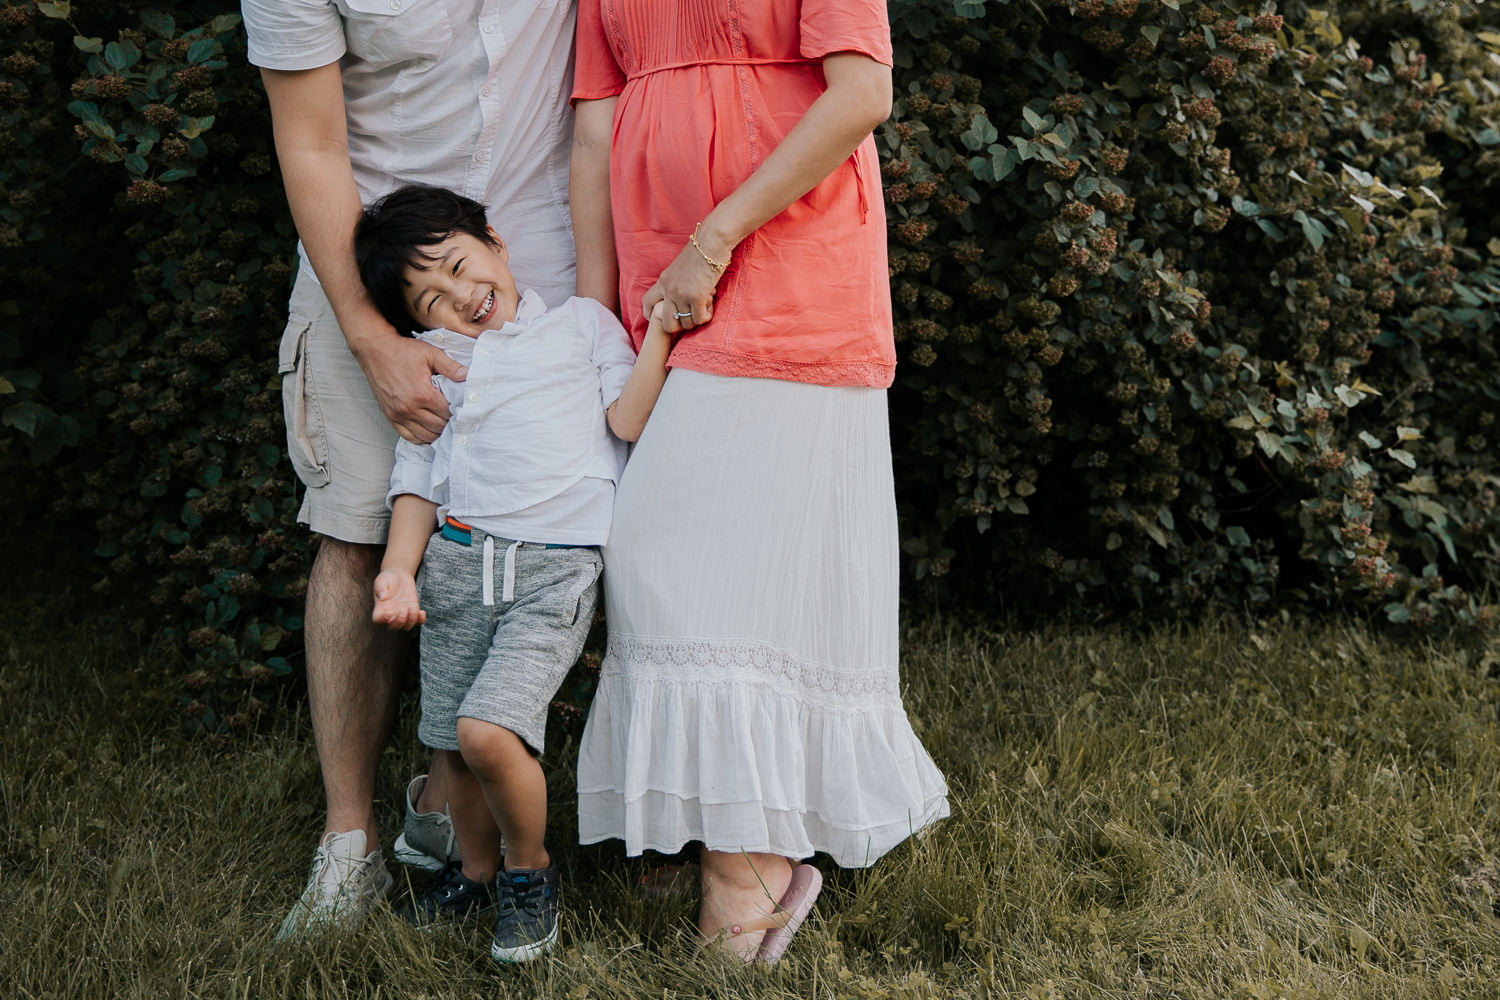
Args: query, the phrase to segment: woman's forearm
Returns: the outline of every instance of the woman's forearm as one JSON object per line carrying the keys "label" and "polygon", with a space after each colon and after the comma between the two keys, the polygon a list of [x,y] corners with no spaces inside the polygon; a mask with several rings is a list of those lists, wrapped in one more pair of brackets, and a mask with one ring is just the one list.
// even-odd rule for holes
{"label": "woman's forearm", "polygon": [[576,295],[593,298],[612,310],[618,310],[618,268],[613,235],[609,182],[609,151],[612,135],[612,122],[616,98],[576,102],[574,135],[570,161],[570,208],[577,258]]}
{"label": "woman's forearm", "polygon": [[858,148],[871,131],[889,116],[892,100],[890,68],[864,55],[846,52],[829,55],[822,61],[827,88],[809,107],[800,120],[757,169],[702,220],[697,239],[704,252],[720,261],[728,258],[735,245],[824,180]]}

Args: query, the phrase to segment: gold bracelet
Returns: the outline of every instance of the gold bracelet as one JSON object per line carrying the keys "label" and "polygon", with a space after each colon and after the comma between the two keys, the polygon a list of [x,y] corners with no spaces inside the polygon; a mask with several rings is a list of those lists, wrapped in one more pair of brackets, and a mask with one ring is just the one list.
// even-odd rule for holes
{"label": "gold bracelet", "polygon": [[708,265],[716,275],[722,274],[732,260],[721,262],[713,260],[701,246],[698,242],[697,237],[698,230],[701,226],[701,222],[696,224],[693,233],[690,237],[690,244],[697,250]]}

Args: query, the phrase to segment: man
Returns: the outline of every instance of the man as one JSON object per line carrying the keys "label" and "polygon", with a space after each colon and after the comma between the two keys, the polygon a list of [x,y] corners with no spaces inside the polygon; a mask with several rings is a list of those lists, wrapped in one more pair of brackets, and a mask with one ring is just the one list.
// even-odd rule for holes
{"label": "man", "polygon": [[[321,538],[308,584],[305,634],[310,709],[327,803],[325,828],[304,893],[280,928],[281,939],[330,924],[353,925],[390,889],[372,806],[377,757],[392,722],[406,647],[401,638],[371,622],[371,585],[379,568],[389,517],[385,504],[396,436],[427,444],[441,432],[449,411],[430,375],[462,379],[465,371],[434,347],[400,336],[378,313],[363,290],[353,257],[352,232],[363,205],[407,182],[446,186],[487,206],[516,251],[516,279],[554,306],[574,293],[574,261],[567,200],[574,10],[569,0],[242,0],[250,61],[262,69],[288,201],[300,239],[300,266],[279,354],[290,457],[307,493],[298,518]],[[434,869],[456,859],[447,820],[443,773],[408,788],[404,860]]]}

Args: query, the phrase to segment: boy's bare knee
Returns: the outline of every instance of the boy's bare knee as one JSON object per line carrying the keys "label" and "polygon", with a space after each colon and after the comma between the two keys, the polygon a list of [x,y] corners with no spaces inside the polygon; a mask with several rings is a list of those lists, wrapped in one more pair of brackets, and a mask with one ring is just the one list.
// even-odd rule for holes
{"label": "boy's bare knee", "polygon": [[491,773],[509,768],[519,762],[530,760],[531,754],[525,743],[516,733],[502,726],[469,717],[460,717],[455,726],[460,752],[470,768],[480,773]]}

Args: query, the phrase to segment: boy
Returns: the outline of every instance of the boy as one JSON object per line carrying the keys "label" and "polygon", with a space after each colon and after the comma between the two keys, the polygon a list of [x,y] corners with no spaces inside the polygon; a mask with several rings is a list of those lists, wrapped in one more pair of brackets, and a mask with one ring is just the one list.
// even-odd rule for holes
{"label": "boy", "polygon": [[374,620],[396,630],[426,623],[421,634],[421,739],[451,763],[450,808],[459,860],[445,866],[431,887],[408,906],[405,916],[419,925],[496,903],[492,958],[512,962],[536,959],[557,941],[557,870],[545,846],[546,786],[539,763],[549,702],[579,654],[592,619],[614,491],[628,441],[637,439],[664,381],[670,340],[655,321],[637,359],[616,317],[592,299],[575,298],[550,311],[533,292],[519,293],[507,265],[508,250],[476,202],[442,189],[408,185],[366,209],[355,230],[355,256],[375,307],[399,330],[435,345],[468,369],[463,383],[434,377],[451,406],[451,419],[432,446],[399,441],[390,485],[391,527],[382,567],[374,585]]}

